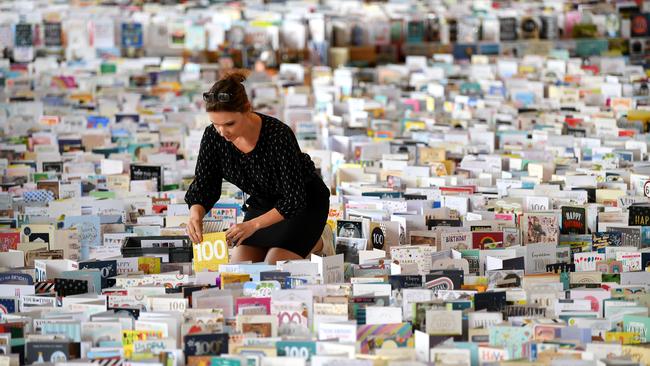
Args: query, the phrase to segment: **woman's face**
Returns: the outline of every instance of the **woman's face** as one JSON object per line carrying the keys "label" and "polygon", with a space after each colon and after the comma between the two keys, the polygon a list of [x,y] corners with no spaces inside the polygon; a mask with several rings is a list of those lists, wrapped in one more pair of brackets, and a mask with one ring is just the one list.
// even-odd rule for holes
{"label": "woman's face", "polygon": [[242,136],[244,131],[246,114],[238,112],[208,112],[211,122],[218,133],[228,141],[233,141]]}

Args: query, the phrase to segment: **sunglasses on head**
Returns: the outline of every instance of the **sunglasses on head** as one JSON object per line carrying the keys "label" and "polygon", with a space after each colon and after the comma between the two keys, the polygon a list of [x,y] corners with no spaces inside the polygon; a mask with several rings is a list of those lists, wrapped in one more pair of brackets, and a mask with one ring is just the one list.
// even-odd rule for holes
{"label": "sunglasses on head", "polygon": [[229,93],[221,92],[217,93],[211,92],[207,92],[203,93],[203,100],[208,103],[212,103],[217,102],[224,103],[229,102],[231,98],[231,94]]}

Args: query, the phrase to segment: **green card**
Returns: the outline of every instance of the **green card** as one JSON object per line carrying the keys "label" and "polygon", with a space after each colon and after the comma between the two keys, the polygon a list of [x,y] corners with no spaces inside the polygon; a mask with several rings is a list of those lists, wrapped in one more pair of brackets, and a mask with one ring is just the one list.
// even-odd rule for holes
{"label": "green card", "polygon": [[297,357],[306,359],[310,359],[312,355],[316,354],[316,343],[312,341],[280,341],[276,343],[277,352],[278,356]]}
{"label": "green card", "polygon": [[112,63],[102,63],[100,67],[100,70],[101,74],[115,74],[117,69],[116,64]]}
{"label": "green card", "polygon": [[90,196],[101,199],[103,198],[108,199],[112,199],[116,198],[116,193],[111,191],[93,191],[89,193]]}

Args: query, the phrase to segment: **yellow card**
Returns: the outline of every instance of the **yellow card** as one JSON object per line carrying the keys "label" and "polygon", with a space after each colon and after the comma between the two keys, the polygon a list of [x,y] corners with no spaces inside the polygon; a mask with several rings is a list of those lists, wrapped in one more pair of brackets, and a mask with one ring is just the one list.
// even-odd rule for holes
{"label": "yellow card", "polygon": [[612,342],[620,343],[624,345],[634,344],[638,344],[642,342],[640,342],[638,333],[634,332],[607,332],[605,338],[605,342]]}
{"label": "yellow card", "polygon": [[138,260],[138,271],[142,271],[146,274],[161,274],[161,258],[157,257],[139,257]]}
{"label": "yellow card", "polygon": [[193,256],[194,270],[195,272],[208,271],[218,271],[219,265],[229,263],[229,257],[228,246],[226,242],[225,232],[216,232],[214,233],[208,233],[203,235],[203,242],[199,243],[193,244]]}
{"label": "yellow card", "polygon": [[405,121],[404,125],[404,129],[405,131],[418,130],[426,130],[426,123],[423,121],[417,121],[412,120],[408,121]]}
{"label": "yellow card", "polygon": [[221,273],[221,289],[225,289],[236,288],[238,284],[242,284],[251,280],[249,274],[245,273]]}
{"label": "yellow card", "polygon": [[426,98],[426,108],[428,112],[434,112],[435,110],[435,98],[428,96]]}
{"label": "yellow card", "polygon": [[162,331],[151,331],[129,330],[122,330],[122,343],[124,351],[125,357],[130,358],[133,353],[134,349],[134,342],[137,340],[147,340],[147,338],[160,339],[162,338]]}
{"label": "yellow card", "polygon": [[650,122],[650,111],[648,110],[629,110],[628,112],[627,119],[633,121],[635,121]]}

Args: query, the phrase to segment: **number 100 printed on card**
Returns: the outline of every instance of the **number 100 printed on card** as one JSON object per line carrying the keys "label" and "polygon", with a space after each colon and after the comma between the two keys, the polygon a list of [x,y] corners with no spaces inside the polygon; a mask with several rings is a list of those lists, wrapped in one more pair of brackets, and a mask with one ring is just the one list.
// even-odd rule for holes
{"label": "number 100 printed on card", "polygon": [[225,232],[219,232],[217,233],[212,233],[204,234],[203,239],[204,239],[201,243],[193,244],[193,260],[195,272],[208,271],[218,271],[219,265],[228,263],[229,259],[228,247],[226,243]]}

